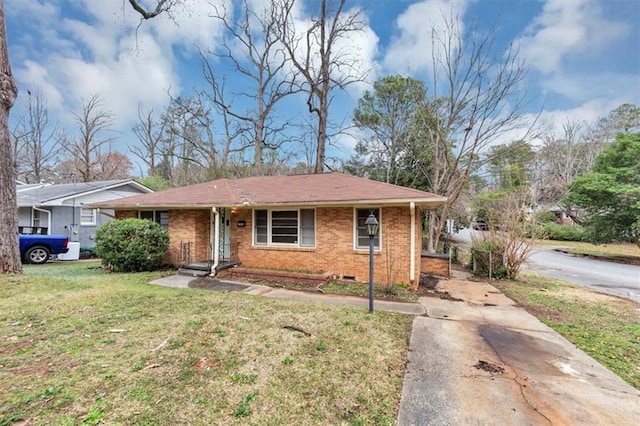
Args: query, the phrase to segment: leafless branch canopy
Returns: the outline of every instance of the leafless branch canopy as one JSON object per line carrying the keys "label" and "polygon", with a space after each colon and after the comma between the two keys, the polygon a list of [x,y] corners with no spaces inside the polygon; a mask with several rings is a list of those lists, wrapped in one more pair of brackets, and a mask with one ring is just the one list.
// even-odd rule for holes
{"label": "leafless branch canopy", "polygon": [[136,0],[128,0],[133,9],[141,15],[142,19],[146,20],[151,19],[159,15],[164,12],[168,12],[174,4],[176,4],[178,0],[157,0],[155,9],[151,10],[152,9],[147,10]]}

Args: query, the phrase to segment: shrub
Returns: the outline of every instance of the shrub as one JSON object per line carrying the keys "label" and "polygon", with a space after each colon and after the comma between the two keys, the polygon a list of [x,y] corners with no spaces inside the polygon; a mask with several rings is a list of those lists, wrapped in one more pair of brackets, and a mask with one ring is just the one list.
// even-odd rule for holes
{"label": "shrub", "polygon": [[504,262],[505,246],[499,241],[494,241],[487,239],[480,240],[472,241],[471,256],[471,265],[475,276],[489,276],[489,265],[491,262],[491,273],[493,278],[502,278],[506,275]]}
{"label": "shrub", "polygon": [[579,226],[562,225],[554,223],[546,223],[543,227],[546,237],[551,240],[570,241],[585,241],[586,239],[585,229]]}
{"label": "shrub", "polygon": [[125,272],[151,271],[159,268],[162,264],[162,258],[168,249],[169,237],[167,232],[157,223],[143,219],[127,219],[110,221],[99,228],[96,233],[96,252],[102,259],[102,263],[111,267],[116,271]]}
{"label": "shrub", "polygon": [[94,259],[98,257],[95,251],[95,247],[82,247],[80,248],[79,257],[81,259]]}

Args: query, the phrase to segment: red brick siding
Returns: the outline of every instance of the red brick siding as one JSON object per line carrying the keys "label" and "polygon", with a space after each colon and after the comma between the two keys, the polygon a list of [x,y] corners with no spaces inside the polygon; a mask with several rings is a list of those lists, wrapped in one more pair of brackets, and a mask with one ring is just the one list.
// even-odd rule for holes
{"label": "red brick siding", "polygon": [[[353,277],[358,281],[368,281],[369,258],[367,250],[354,250],[354,209],[349,207],[316,208],[316,248],[261,247],[252,245],[252,221],[253,217],[251,209],[238,209],[232,213],[232,242],[238,244],[239,256],[243,266],[321,272],[329,272],[338,277]],[[382,251],[374,254],[374,282],[379,283],[386,283],[390,268],[393,283],[410,283],[410,217],[409,206],[404,207],[386,207],[382,209]],[[420,225],[419,214],[416,215],[416,276],[419,277]],[[247,223],[243,229],[236,226],[241,219]]]}
{"label": "red brick siding", "polygon": [[449,261],[448,259],[432,258],[426,257],[421,258],[421,267],[422,271],[426,273],[435,275],[448,277],[450,276]]}
{"label": "red brick siding", "polygon": [[120,211],[116,211],[115,214],[116,219],[120,219],[121,220],[123,219],[138,218],[138,212],[134,210],[124,210]]}
{"label": "red brick siding", "polygon": [[210,224],[211,216],[210,210],[169,210],[169,227],[170,243],[167,261],[175,265],[179,263],[181,259],[181,248],[183,243],[191,242],[191,261],[200,261],[210,259],[210,232],[211,228]]}
{"label": "red brick siding", "polygon": [[[354,250],[354,209],[350,207],[316,208],[316,248],[272,247],[252,246],[252,223],[253,217],[251,209],[231,209],[231,243],[238,243],[238,256],[243,265],[249,267],[298,270],[318,272],[329,272],[337,277],[353,277],[358,281],[368,282],[368,250]],[[396,283],[410,283],[410,206],[401,207],[383,207],[381,214],[381,232],[382,250],[374,253],[374,282],[384,285],[389,279]],[[180,262],[182,242],[192,242],[191,261],[210,259],[210,229],[211,213],[209,209],[192,210],[169,210],[170,247],[164,261],[175,265]],[[417,286],[420,269],[426,272],[433,267],[421,261],[421,233],[422,229],[420,208],[416,208],[415,221],[415,272],[413,286]],[[137,211],[116,211],[116,218],[121,219],[138,216]],[[236,226],[242,219],[246,222],[245,228]]]}

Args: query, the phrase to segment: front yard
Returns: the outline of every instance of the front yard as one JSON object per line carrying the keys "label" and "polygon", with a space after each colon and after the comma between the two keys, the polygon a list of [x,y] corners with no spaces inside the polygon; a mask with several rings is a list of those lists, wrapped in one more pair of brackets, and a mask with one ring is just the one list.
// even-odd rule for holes
{"label": "front yard", "polygon": [[0,425],[22,421],[29,424],[344,424],[394,424],[399,404],[412,317],[378,311],[373,316],[362,310],[255,297],[234,293],[168,289],[145,284],[158,274],[109,274],[97,269],[98,262],[81,262],[70,264],[55,263],[26,267],[24,276],[0,276]]}

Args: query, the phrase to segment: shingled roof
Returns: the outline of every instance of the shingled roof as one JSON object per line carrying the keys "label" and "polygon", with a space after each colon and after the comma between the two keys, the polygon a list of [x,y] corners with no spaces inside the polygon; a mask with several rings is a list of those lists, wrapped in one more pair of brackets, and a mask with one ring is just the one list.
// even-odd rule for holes
{"label": "shingled roof", "polygon": [[336,205],[377,204],[382,205],[405,204],[412,202],[424,207],[434,209],[443,204],[446,198],[442,196],[418,190],[338,173],[251,177],[235,179],[221,179],[203,183],[94,204],[92,207],[119,209],[166,209],[203,207],[248,207],[293,205]]}

